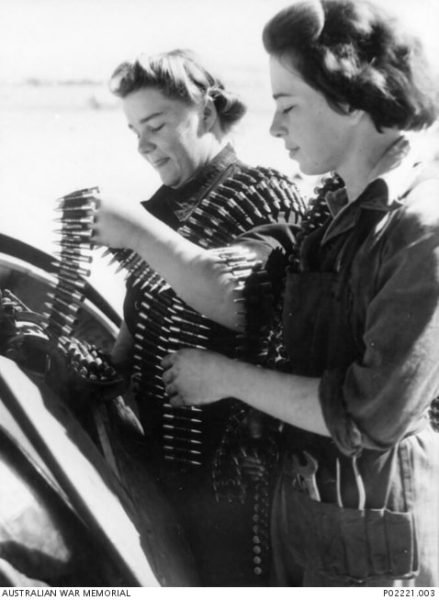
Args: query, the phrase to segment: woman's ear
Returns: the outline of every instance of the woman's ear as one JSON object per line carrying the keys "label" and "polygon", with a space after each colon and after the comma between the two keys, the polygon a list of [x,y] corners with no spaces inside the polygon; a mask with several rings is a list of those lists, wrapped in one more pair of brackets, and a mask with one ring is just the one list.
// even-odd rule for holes
{"label": "woman's ear", "polygon": [[352,121],[356,123],[360,122],[363,117],[365,113],[365,111],[360,109],[354,109],[350,107],[348,107],[347,112],[348,116],[350,117]]}
{"label": "woman's ear", "polygon": [[365,112],[364,110],[360,109],[353,108],[350,104],[346,102],[339,103],[339,107],[344,115],[350,118],[353,123],[359,122],[362,118]]}
{"label": "woman's ear", "polygon": [[202,121],[206,132],[207,131],[211,131],[214,127],[218,121],[218,115],[216,107],[214,102],[211,97],[207,97],[204,105],[203,110]]}

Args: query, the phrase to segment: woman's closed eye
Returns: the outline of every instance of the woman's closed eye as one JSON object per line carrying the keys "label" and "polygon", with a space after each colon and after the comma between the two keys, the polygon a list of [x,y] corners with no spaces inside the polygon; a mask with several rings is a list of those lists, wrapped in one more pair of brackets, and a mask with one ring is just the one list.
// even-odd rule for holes
{"label": "woman's closed eye", "polygon": [[158,125],[154,127],[153,126],[149,126],[149,128],[150,132],[155,133],[159,131],[163,128],[165,124],[164,123],[159,125]]}
{"label": "woman's closed eye", "polygon": [[295,105],[291,105],[293,106],[290,106],[286,108],[281,111],[284,115],[289,113],[289,112],[295,108]]}
{"label": "woman's closed eye", "polygon": [[147,127],[140,130],[138,130],[133,127],[129,127],[130,131],[132,131],[135,136],[139,139],[142,137],[143,133],[149,134],[153,134],[158,132],[164,127],[165,123],[162,123],[162,124],[155,126],[148,125]]}

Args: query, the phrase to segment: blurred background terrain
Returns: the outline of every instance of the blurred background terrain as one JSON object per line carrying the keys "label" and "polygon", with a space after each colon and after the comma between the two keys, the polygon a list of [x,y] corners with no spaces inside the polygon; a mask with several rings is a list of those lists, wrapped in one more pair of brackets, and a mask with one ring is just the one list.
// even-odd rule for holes
{"label": "blurred background terrain", "polygon": [[[115,67],[124,60],[131,60],[143,52],[150,54],[178,47],[192,48],[223,76],[224,81],[248,103],[249,112],[233,136],[242,158],[249,162],[273,166],[294,176],[297,170],[284,151],[283,144],[268,135],[272,108],[267,71],[267,59],[260,40],[263,25],[277,10],[288,4],[287,0],[80,0],[2,0],[0,4],[0,232],[12,235],[49,252],[54,249],[54,199],[79,188],[95,185],[127,202],[136,202],[148,197],[159,185],[158,177],[137,154],[135,139],[126,126],[118,101],[107,89],[107,81]],[[420,32],[434,61],[439,57],[439,0],[381,0],[382,5],[391,5]],[[109,280],[109,271],[97,260],[92,280],[119,304],[123,293],[123,286],[119,278]]]}

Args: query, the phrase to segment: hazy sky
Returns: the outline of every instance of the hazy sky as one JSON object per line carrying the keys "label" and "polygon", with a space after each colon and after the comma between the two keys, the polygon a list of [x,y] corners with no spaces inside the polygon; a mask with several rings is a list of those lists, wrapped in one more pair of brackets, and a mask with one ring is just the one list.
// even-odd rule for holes
{"label": "hazy sky", "polygon": [[[264,57],[260,41],[261,27],[276,10],[288,4],[287,0],[0,0],[0,79],[18,81],[24,78],[74,79],[87,78],[103,81],[121,59],[133,57],[141,51],[154,52],[180,46],[191,47],[212,60],[224,65],[239,64],[243,66],[258,64]],[[408,17],[411,24],[421,31],[424,39],[439,57],[438,29],[439,25],[439,0],[380,0],[380,3],[393,5],[403,17]]]}

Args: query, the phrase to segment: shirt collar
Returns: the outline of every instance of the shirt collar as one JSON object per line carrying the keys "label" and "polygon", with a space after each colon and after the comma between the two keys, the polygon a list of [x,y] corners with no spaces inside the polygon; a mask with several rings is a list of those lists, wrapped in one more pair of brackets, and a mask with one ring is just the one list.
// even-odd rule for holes
{"label": "shirt collar", "polygon": [[412,186],[419,172],[416,152],[408,145],[405,154],[394,168],[379,176],[371,182],[367,186],[357,199],[349,204],[345,188],[326,193],[326,201],[333,219],[322,239],[323,244],[337,235],[345,232],[356,225],[361,210],[379,210],[385,213],[393,210],[402,204],[404,198]]}

